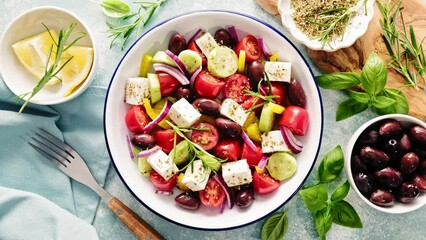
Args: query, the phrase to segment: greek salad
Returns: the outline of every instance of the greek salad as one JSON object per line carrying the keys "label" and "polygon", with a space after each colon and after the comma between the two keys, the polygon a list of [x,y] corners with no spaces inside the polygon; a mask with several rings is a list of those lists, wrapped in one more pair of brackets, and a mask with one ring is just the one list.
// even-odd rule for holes
{"label": "greek salad", "polygon": [[306,134],[309,123],[309,115],[306,109],[306,96],[299,82],[291,76],[292,63],[281,61],[277,53],[270,53],[264,40],[251,34],[239,37],[234,26],[226,28],[220,28],[213,33],[200,29],[189,39],[178,33],[174,34],[169,40],[168,48],[153,54],[145,54],[141,60],[140,75],[126,79],[124,101],[130,106],[124,119],[128,130],[127,137],[131,158],[136,160],[140,172],[148,177],[157,190],[157,194],[172,195],[174,190],[180,190],[175,199],[176,204],[184,209],[197,210],[202,206],[219,208],[221,213],[227,205],[230,209],[235,205],[241,208],[247,208],[253,203],[256,194],[263,195],[272,193],[283,183],[297,172],[297,154],[303,150],[303,145],[297,138]]}

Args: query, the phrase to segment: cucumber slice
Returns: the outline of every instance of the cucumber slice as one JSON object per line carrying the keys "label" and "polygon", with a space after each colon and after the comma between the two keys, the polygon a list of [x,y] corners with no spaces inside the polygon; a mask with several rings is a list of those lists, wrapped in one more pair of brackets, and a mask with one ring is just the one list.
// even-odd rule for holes
{"label": "cucumber slice", "polygon": [[171,158],[177,166],[178,165],[183,164],[187,162],[189,159],[189,146],[187,141],[181,141],[180,143],[176,144],[175,148],[173,148],[169,154],[169,158]]}
{"label": "cucumber slice", "polygon": [[268,171],[271,176],[272,177],[278,180],[282,181],[289,178],[293,176],[297,169],[297,163],[295,158],[290,154],[286,152],[276,152],[269,157],[268,162],[266,167]]}
{"label": "cucumber slice", "polygon": [[153,56],[151,61],[154,63],[162,63],[175,67],[177,67],[176,63],[164,52],[166,51],[160,51],[156,52],[154,56]]}
{"label": "cucumber slice", "polygon": [[272,128],[274,123],[275,117],[275,113],[274,113],[269,105],[270,104],[265,104],[262,109],[259,121],[259,128],[260,132],[269,132]]}
{"label": "cucumber slice", "polygon": [[149,176],[150,174],[151,169],[152,169],[151,165],[147,162],[147,157],[142,157],[138,158],[138,168],[141,173],[145,176]]}
{"label": "cucumber slice", "polygon": [[192,74],[198,67],[202,65],[202,59],[200,55],[196,52],[192,50],[186,49],[188,50],[183,50],[183,51],[179,53],[178,58],[182,61],[185,66],[185,67],[189,74]]}
{"label": "cucumber slice", "polygon": [[159,80],[157,74],[152,73],[148,73],[147,75],[148,81],[149,79],[149,84],[151,99],[151,103],[155,103],[161,100],[161,96],[160,85]]}
{"label": "cucumber slice", "polygon": [[213,49],[208,57],[207,65],[208,69],[212,75],[220,78],[224,78],[228,77],[237,72],[239,62],[238,57],[235,52],[231,49],[227,47],[223,46],[218,46]]}

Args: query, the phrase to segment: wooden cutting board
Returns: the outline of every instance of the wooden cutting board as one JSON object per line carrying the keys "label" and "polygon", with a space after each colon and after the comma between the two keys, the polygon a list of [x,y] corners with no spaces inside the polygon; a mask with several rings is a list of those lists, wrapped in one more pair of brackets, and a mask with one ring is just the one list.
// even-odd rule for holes
{"label": "wooden cutting board", "polygon": [[[375,50],[387,63],[391,60],[389,56],[383,40],[381,36],[382,30],[379,21],[381,15],[376,3],[374,17],[370,23],[367,32],[350,47],[333,52],[318,51],[306,49],[311,58],[324,73],[339,72],[347,72],[351,71],[360,72],[370,52]],[[388,68],[388,76],[387,87],[401,89],[404,93],[409,103],[409,114],[426,121],[426,108],[425,81],[419,77],[419,85],[420,89],[416,91],[413,87],[402,89],[401,86],[405,84],[404,78],[392,69]],[[402,0],[403,9],[402,11],[406,25],[412,25],[414,29],[419,43],[426,34],[426,1],[422,0]],[[257,3],[266,11],[274,15],[278,18],[280,17],[277,7],[278,0],[256,0]],[[426,50],[426,39],[422,44]],[[384,3],[388,0],[379,0]]]}

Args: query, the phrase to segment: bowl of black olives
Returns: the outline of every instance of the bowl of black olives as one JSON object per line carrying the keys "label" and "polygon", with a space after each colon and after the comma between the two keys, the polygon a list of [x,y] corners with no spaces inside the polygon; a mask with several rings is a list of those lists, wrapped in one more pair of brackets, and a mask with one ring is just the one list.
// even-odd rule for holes
{"label": "bowl of black olives", "polygon": [[421,207],[426,203],[426,123],[412,116],[397,114],[390,114],[377,117],[363,124],[353,135],[348,143],[345,155],[345,168],[348,179],[352,187],[359,196],[370,206],[378,210],[389,213],[403,213],[412,211]]}

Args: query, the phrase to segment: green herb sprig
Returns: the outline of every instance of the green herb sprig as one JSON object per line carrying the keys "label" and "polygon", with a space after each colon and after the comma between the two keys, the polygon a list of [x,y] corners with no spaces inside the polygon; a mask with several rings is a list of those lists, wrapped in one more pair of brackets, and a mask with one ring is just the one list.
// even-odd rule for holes
{"label": "green herb sprig", "polygon": [[119,0],[105,0],[101,2],[104,13],[108,16],[116,18],[120,18],[123,20],[133,19],[132,23],[127,23],[121,24],[116,26],[108,22],[107,23],[109,29],[106,31],[109,33],[108,37],[112,38],[110,45],[111,49],[116,40],[121,37],[122,42],[121,49],[122,51],[129,40],[133,33],[136,32],[136,36],[140,36],[139,35],[140,30],[148,24],[155,12],[166,0],[157,0],[152,2],[146,1],[137,1],[133,3],[139,4],[139,8],[137,12],[131,13],[127,4]]}
{"label": "green herb sprig", "polygon": [[[174,149],[176,149],[176,143],[177,135],[183,138],[183,140],[187,142],[189,147],[188,151],[190,152],[190,161],[182,170],[186,169],[195,159],[197,157],[203,162],[203,166],[209,168],[214,172],[217,172],[220,168],[222,162],[226,161],[213,155],[209,153],[200,146],[190,140],[185,136],[183,132],[188,132],[194,130],[210,130],[203,128],[193,128],[181,127],[177,126],[170,122],[171,121],[166,120],[166,123],[171,126],[175,134],[174,139]],[[176,154],[173,155],[176,156]]]}
{"label": "green herb sprig", "polygon": [[[407,114],[409,109],[407,100],[404,94],[400,91],[396,89],[385,88],[387,80],[387,69],[385,64],[381,58],[373,51],[369,56],[360,74],[352,72],[344,73],[345,72],[326,74],[316,77],[317,82],[320,87],[327,89],[342,90],[346,90],[350,98],[339,104],[336,114],[336,121],[340,121],[364,111],[369,107],[371,107],[379,114],[389,114],[394,113]],[[365,91],[366,92],[360,92],[349,89],[360,84]]]}
{"label": "green herb sprig", "polygon": [[[280,97],[277,95],[272,95],[272,85],[268,76],[265,72],[264,74],[264,78],[262,78],[259,82],[257,87],[258,91],[256,92],[249,90],[244,90],[246,96],[254,97],[253,103],[251,107],[247,110],[244,112],[249,113],[250,113],[256,109],[260,107],[261,107],[269,102],[276,103],[273,99],[278,98]],[[268,94],[264,95],[260,92],[261,90],[261,86],[263,82],[267,82],[266,83],[268,87]],[[260,99],[264,101],[258,104],[257,103]]]}
{"label": "green herb sprig", "polygon": [[[21,107],[19,113],[23,111],[30,101],[45,85],[48,82],[53,78],[57,78],[60,80],[56,75],[72,60],[73,56],[69,58],[60,66],[60,62],[62,58],[62,53],[71,47],[78,41],[86,35],[84,33],[80,33],[77,37],[73,39],[69,45],[65,46],[66,43],[73,32],[74,28],[76,27],[76,23],[71,23],[68,28],[61,28],[59,32],[58,40],[54,39],[48,27],[44,23],[43,25],[48,32],[54,43],[54,45],[52,44],[48,53],[47,60],[43,77],[39,81],[32,91],[21,95],[17,96],[17,102],[19,103],[23,100],[29,95],[29,96]],[[50,60],[52,53],[56,53],[54,61],[50,64]]]}
{"label": "green herb sprig", "polygon": [[270,240],[283,239],[288,230],[288,218],[286,214],[286,212],[279,212],[272,215],[266,220],[262,226],[261,233],[261,240]]}
{"label": "green herb sprig", "polygon": [[332,182],[336,180],[342,171],[344,163],[344,154],[339,144],[327,154],[323,159],[318,169],[318,173],[319,183],[301,190],[299,192],[307,208],[312,214],[314,218],[317,231],[321,239],[326,239],[326,233],[330,230],[333,223],[343,226],[354,228],[362,228],[363,226],[360,218],[356,211],[349,202],[345,201],[344,198],[348,195],[350,188],[349,182],[346,179],[345,183],[333,191],[332,195],[329,197],[326,183]]}

